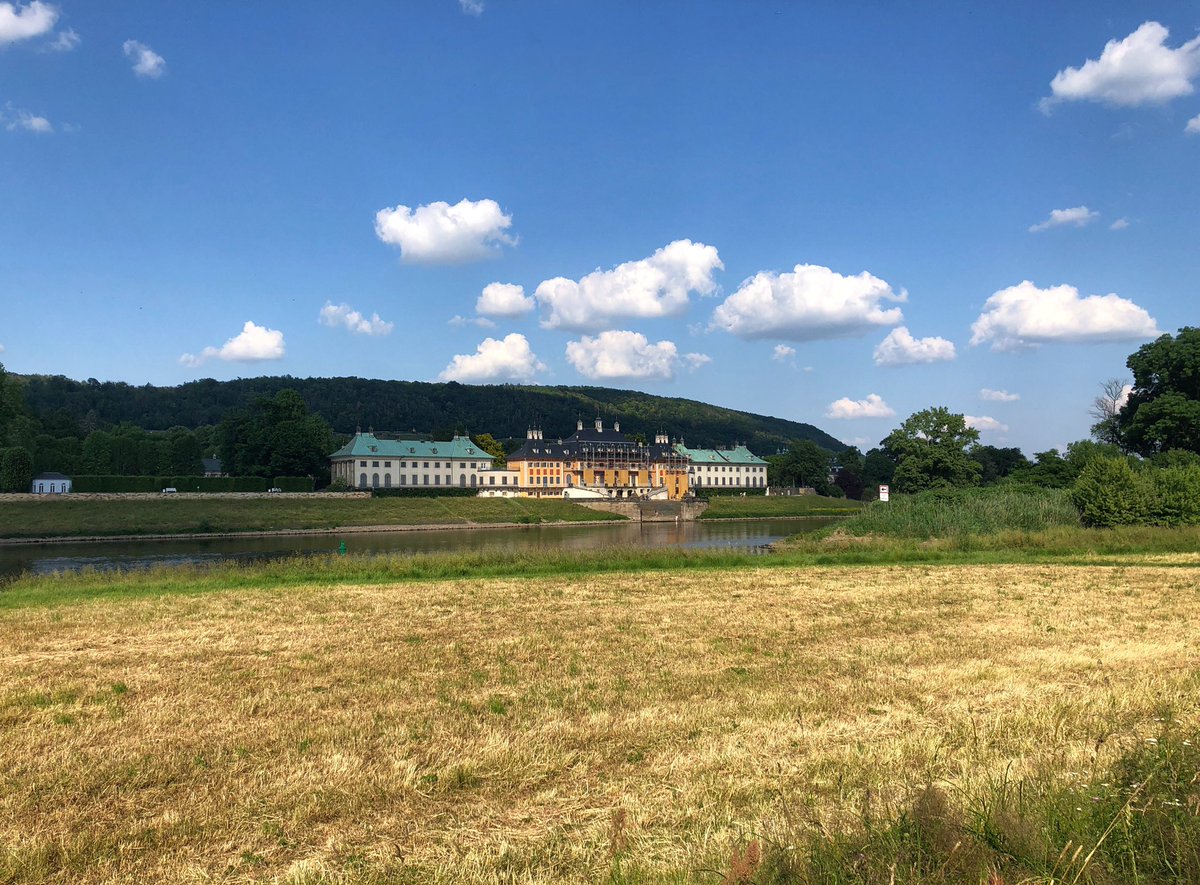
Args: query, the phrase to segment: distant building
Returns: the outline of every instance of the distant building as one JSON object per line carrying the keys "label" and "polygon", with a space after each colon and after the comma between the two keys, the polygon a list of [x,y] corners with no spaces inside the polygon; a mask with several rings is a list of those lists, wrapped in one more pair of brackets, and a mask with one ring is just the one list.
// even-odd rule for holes
{"label": "distant building", "polygon": [[535,497],[600,498],[663,498],[677,500],[688,495],[687,460],[673,449],[666,436],[660,434],[652,445],[627,439],[621,435],[619,422],[607,429],[603,427],[602,420],[597,417],[594,428],[585,429],[582,421],[577,422],[576,433],[567,439],[545,440],[540,429],[530,429],[524,446],[508,457],[508,467],[518,472],[521,494]]}
{"label": "distant building", "polygon": [[330,456],[332,481],[361,489],[386,488],[419,488],[433,490],[446,487],[479,488],[483,477],[499,481],[508,479],[507,475],[490,473],[493,463],[492,456],[480,449],[466,436],[455,436],[451,441],[435,441],[419,439],[380,439],[372,433],[358,432],[347,444]]}
{"label": "distant building", "polygon": [[734,488],[766,490],[767,485],[767,462],[751,453],[745,445],[736,445],[730,449],[691,449],[679,442],[674,449],[688,459],[689,485],[698,492],[708,489]]}
{"label": "distant building", "polygon": [[210,458],[201,458],[202,468],[203,477],[221,477],[225,475],[223,471],[223,462],[215,454]]}
{"label": "distant building", "polygon": [[65,494],[71,491],[72,482],[70,478],[60,473],[49,472],[38,475],[32,480],[30,490],[31,494]]}

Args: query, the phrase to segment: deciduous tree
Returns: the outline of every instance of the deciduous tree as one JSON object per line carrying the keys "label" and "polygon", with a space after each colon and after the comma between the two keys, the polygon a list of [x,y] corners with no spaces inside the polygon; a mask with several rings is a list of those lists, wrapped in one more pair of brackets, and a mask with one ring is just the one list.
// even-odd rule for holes
{"label": "deciduous tree", "polygon": [[914,413],[883,441],[883,447],[897,465],[893,480],[898,492],[912,493],[937,488],[961,487],[978,484],[981,466],[967,454],[967,448],[979,440],[979,431],[967,426],[964,415],[950,412],[946,407],[934,407]]}

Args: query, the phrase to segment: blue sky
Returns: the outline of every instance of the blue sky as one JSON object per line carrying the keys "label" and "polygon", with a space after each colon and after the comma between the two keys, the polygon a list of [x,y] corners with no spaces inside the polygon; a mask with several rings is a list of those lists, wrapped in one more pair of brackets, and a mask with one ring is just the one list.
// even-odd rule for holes
{"label": "blue sky", "polygon": [[10,370],[159,384],[266,374],[604,385],[682,396],[813,423],[846,440],[870,447],[913,410],[941,404],[976,418],[986,442],[1038,451],[1086,436],[1099,381],[1125,375],[1124,358],[1152,335],[1193,323],[1200,254],[1200,35],[1200,5],[1190,3],[959,4],[603,3],[428,0],[403,4],[0,3],[0,358]]}

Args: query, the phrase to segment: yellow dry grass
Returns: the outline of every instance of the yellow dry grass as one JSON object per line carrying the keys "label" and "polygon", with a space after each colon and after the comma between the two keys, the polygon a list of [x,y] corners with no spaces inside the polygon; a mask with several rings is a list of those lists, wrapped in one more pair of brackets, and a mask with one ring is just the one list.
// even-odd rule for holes
{"label": "yellow dry grass", "polygon": [[828,826],[848,825],[867,801],[888,806],[932,778],[956,784],[1053,765],[1066,777],[1087,771],[1124,741],[1146,735],[1163,708],[1196,720],[1200,586],[1195,569],[1150,567],[979,566],[748,570],[278,590],[270,588],[15,610],[0,616],[0,881],[117,882],[600,881],[611,874],[616,849],[627,871],[687,877],[780,813],[779,799]]}

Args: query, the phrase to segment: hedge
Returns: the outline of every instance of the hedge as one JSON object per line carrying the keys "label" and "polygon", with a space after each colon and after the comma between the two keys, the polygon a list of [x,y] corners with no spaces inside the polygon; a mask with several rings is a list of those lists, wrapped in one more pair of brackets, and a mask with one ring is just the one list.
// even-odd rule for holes
{"label": "hedge", "polygon": [[[174,488],[180,492],[266,492],[270,485],[267,479],[260,477],[216,477],[182,476],[148,477],[140,476],[95,475],[74,477],[72,483],[73,491],[83,493],[101,493],[160,492],[165,488]],[[310,484],[307,490],[311,490],[311,480],[304,479]]]}
{"label": "hedge", "polygon": [[271,488],[278,488],[283,492],[310,492],[314,491],[314,479],[311,477],[287,476],[277,476],[271,482]]}
{"label": "hedge", "polygon": [[403,487],[377,488],[371,489],[372,497],[416,497],[420,498],[441,497],[476,497],[483,487],[471,487],[467,488],[450,486],[432,487],[419,486],[421,487]]}
{"label": "hedge", "polygon": [[1096,527],[1137,524],[1174,526],[1200,524],[1200,466],[1157,468],[1146,466],[1136,469],[1125,458],[1094,458],[1084,467],[1071,492],[1071,497],[1085,525]]}

